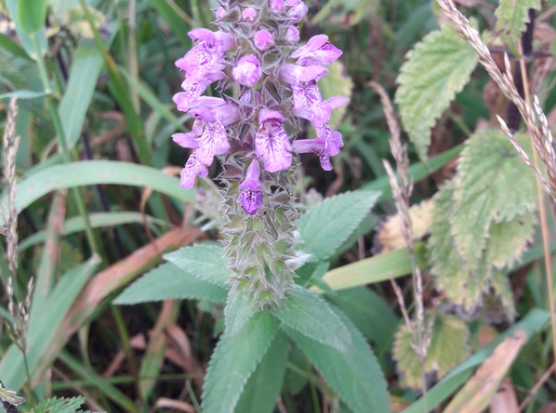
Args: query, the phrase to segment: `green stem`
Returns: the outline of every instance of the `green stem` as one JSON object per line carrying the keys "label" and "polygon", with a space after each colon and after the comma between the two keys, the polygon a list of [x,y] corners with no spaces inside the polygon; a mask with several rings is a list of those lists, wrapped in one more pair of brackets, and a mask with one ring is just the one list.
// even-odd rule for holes
{"label": "green stem", "polygon": [[[70,163],[71,159],[60,117],[51,95],[50,84],[45,62],[39,46],[37,35],[33,35],[33,40],[37,56],[36,60],[38,67],[41,80],[46,93],[47,93],[46,100],[50,116],[53,122],[62,156],[64,163]],[[93,253],[100,253],[99,245],[93,231],[87,211],[80,192],[79,188],[69,189],[75,201],[79,213],[83,219],[86,235],[90,248]]]}

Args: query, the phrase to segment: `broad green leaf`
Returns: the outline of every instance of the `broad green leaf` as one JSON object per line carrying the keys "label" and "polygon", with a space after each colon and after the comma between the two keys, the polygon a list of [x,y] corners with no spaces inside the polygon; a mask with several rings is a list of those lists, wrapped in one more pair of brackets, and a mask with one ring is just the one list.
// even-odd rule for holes
{"label": "broad green leaf", "polygon": [[[144,216],[138,212],[131,212],[124,211],[120,212],[94,213],[89,214],[90,221],[92,228],[99,228],[116,226],[133,223],[142,224],[145,222],[151,227],[156,225],[166,227],[170,226],[168,222],[158,219],[148,215]],[[75,216],[66,220],[62,229],[61,235],[68,235],[85,230],[85,225],[81,216]],[[21,241],[18,245],[18,251],[22,251],[32,246],[42,243],[46,238],[46,231],[39,231]]]}
{"label": "broad green leaf", "polygon": [[[44,310],[37,318],[37,322],[29,329],[27,339],[29,351],[26,357],[31,375],[41,359],[42,355],[47,349],[50,342],[53,338],[55,331],[65,315],[71,307],[75,299],[82,290],[91,274],[95,271],[99,263],[99,257],[95,256],[78,267],[73,269],[63,276],[53,290],[44,306]],[[18,391],[26,380],[25,365],[22,353],[15,345],[11,345],[3,356],[0,362],[0,376],[7,387]]]}
{"label": "broad green leaf", "polygon": [[32,413],[76,413],[83,412],[80,408],[86,400],[82,397],[66,398],[58,398],[54,397],[45,400],[40,403],[32,411]]}
{"label": "broad green leaf", "polygon": [[311,339],[295,330],[285,326],[282,327],[286,332],[305,354],[331,387],[355,413],[386,413],[391,411],[386,381],[373,353],[363,336],[351,322],[348,317],[339,310],[331,307],[346,326],[350,334],[353,346],[353,350],[350,354],[344,353],[334,348]]}
{"label": "broad green leaf", "polygon": [[238,333],[249,320],[255,314],[256,310],[248,296],[244,291],[236,290],[231,290],[228,294],[226,305],[224,309],[225,333],[225,337],[230,337]]}
{"label": "broad green leaf", "polygon": [[269,312],[263,311],[258,313],[235,335],[229,338],[222,336],[212,355],[203,389],[203,400],[202,405],[203,413],[233,413],[248,380],[252,375],[266,353],[275,337],[278,330],[278,322]]}
{"label": "broad green leaf", "polygon": [[29,35],[37,32],[45,25],[47,6],[47,0],[18,0],[18,20],[22,30]]}
{"label": "broad green leaf", "polygon": [[[436,377],[441,378],[463,361],[469,354],[469,349],[467,342],[469,335],[467,324],[455,316],[440,313],[436,315],[427,354],[424,365],[426,374],[436,373]],[[421,363],[417,354],[411,346],[413,338],[405,324],[400,326],[395,338],[393,346],[393,356],[397,362],[398,371],[402,373],[404,383],[409,387],[416,389],[422,389]],[[412,328],[417,328],[414,322]]]}
{"label": "broad green leaf", "polygon": [[[321,79],[318,83],[323,99],[327,99],[336,96],[341,96],[349,99],[351,97],[353,86],[353,82],[350,77],[346,75],[346,70],[343,64],[339,61],[336,61],[327,67],[329,73]],[[329,123],[330,127],[334,129],[338,127],[347,110],[347,104],[332,111]]]}
{"label": "broad green leaf", "polygon": [[[60,189],[87,185],[104,184],[114,184],[147,187],[174,197],[185,202],[190,202],[194,200],[194,191],[181,189],[178,178],[167,175],[156,169],[142,165],[132,163],[108,161],[82,161],[61,165],[56,165],[40,171],[25,179],[18,182],[17,193],[17,207],[19,212],[41,197],[55,190]],[[6,209],[6,192],[4,191],[1,199],[2,203]],[[0,225],[4,225],[4,219],[0,217]]]}
{"label": "broad green leaf", "polygon": [[414,144],[421,159],[426,160],[428,147],[430,143],[430,130],[443,112],[447,109],[457,93],[463,89],[476,65],[478,58],[472,47],[455,30],[451,25],[445,24],[441,31],[435,31],[429,34],[408,53],[406,61],[401,68],[397,81],[400,85],[396,93],[395,99],[398,104],[404,128]]}
{"label": "broad green leaf", "polygon": [[228,268],[228,263],[223,246],[215,243],[210,243],[206,242],[192,246],[185,247],[177,251],[162,256],[166,261],[170,262],[202,280],[210,282],[219,285],[224,285],[228,280],[231,274]]}
{"label": "broad green leaf", "polygon": [[350,352],[352,344],[350,334],[346,327],[326,302],[321,297],[303,288],[295,287],[284,300],[282,300],[279,307],[273,309],[273,314],[285,325],[318,342],[335,348],[343,352]]}
{"label": "broad green leaf", "polygon": [[192,275],[186,270],[179,268],[171,263],[165,263],[153,270],[148,272],[125,289],[115,300],[113,304],[134,304],[152,301],[161,301],[169,299],[200,299],[207,300],[211,302],[224,303],[226,299],[227,292],[224,288],[200,279]]}
{"label": "broad green leaf", "polygon": [[48,95],[48,93],[35,91],[25,90],[17,90],[17,91],[0,94],[0,100],[7,99],[11,99],[12,97],[16,97],[21,100],[33,99],[46,96]]}
{"label": "broad green leaf", "polygon": [[[19,14],[20,10],[20,5],[19,0],[4,0],[6,6],[12,19],[16,25],[17,36],[21,44],[27,55],[34,59],[37,58],[34,40],[29,36],[20,23],[20,18]],[[47,42],[44,28],[40,28],[38,32],[35,35],[37,39],[41,53],[44,54],[47,49]],[[42,12],[41,8],[45,6],[41,5],[46,0],[39,0],[40,5],[39,6],[38,13]],[[27,5],[31,3],[35,0],[26,0]],[[44,24],[45,20],[43,18],[42,23]]]}
{"label": "broad green leaf", "polygon": [[549,321],[550,316],[548,312],[537,308],[533,308],[518,322],[486,346],[450,372],[437,384],[427,392],[426,399],[426,405],[422,398],[413,403],[410,407],[406,408],[402,413],[428,413],[432,411],[444,401],[458,388],[467,381],[477,366],[480,366],[492,353],[495,348],[505,337],[509,337],[513,335],[515,331],[520,330],[524,331],[527,335],[528,339],[541,331]]}
{"label": "broad green leaf", "polygon": [[276,336],[270,347],[255,371],[249,379],[235,409],[236,412],[247,413],[273,413],[276,406],[276,400],[279,396],[286,370],[286,364],[288,352],[288,342],[286,337],[283,332],[279,331]]}
{"label": "broad green leaf", "polygon": [[19,57],[24,59],[29,60],[29,57],[23,48],[20,46],[8,36],[0,33],[0,48],[16,57]]}
{"label": "broad green leaf", "polygon": [[520,259],[527,246],[533,239],[535,230],[536,218],[532,212],[527,211],[522,216],[518,216],[511,220],[498,223],[493,223],[490,228],[484,260],[499,269],[510,266]]}
{"label": "broad green leaf", "polygon": [[511,41],[515,43],[520,39],[521,33],[526,30],[526,25],[529,21],[529,9],[541,10],[541,0],[500,0],[500,3],[495,12],[497,18],[496,27],[496,31],[501,31],[504,35],[509,36]]}
{"label": "broad green leaf", "polygon": [[374,205],[380,193],[367,191],[357,191],[341,194],[327,199],[308,210],[297,222],[301,240],[298,248],[304,252],[312,254],[320,260],[325,260],[334,254],[356,229]]}
{"label": "broad green leaf", "polygon": [[[449,220],[457,251],[469,270],[477,267],[485,249],[491,224],[511,220],[536,208],[535,176],[531,169],[523,163],[502,131],[486,129],[475,134],[467,140],[458,165],[458,175],[455,180],[454,205]],[[530,138],[523,136],[515,137],[524,149],[530,148]]]}
{"label": "broad green leaf", "polygon": [[[336,268],[326,273],[322,280],[328,284],[334,290],[339,290],[383,281],[387,280],[391,277],[398,277],[409,274],[412,272],[411,259],[407,248],[403,248],[378,255]],[[415,250],[416,265],[420,268],[425,268],[427,264],[425,258],[425,248],[424,243],[416,243]]]}
{"label": "broad green leaf", "polygon": [[334,294],[327,294],[326,299],[343,311],[363,334],[369,340],[375,343],[379,354],[388,346],[395,333],[399,320],[398,318],[383,298],[370,289],[363,287],[357,287],[338,291]]}

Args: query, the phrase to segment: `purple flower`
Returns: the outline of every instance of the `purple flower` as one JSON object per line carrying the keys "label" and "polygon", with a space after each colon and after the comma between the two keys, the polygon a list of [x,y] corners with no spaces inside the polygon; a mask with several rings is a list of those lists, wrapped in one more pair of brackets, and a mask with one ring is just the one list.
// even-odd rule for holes
{"label": "purple flower", "polygon": [[203,178],[208,175],[208,171],[207,167],[198,160],[196,152],[195,150],[190,156],[186,163],[184,168],[181,172],[180,177],[180,184],[184,189],[188,189],[193,188],[195,181],[196,176],[199,176]]}
{"label": "purple flower", "polygon": [[216,20],[217,21],[221,20],[225,17],[227,13],[225,9],[224,8],[220,6],[215,10]]}
{"label": "purple flower", "polygon": [[254,55],[247,55],[242,57],[232,71],[232,76],[236,82],[246,86],[252,87],[256,85],[262,75],[262,72],[259,61],[257,59]]}
{"label": "purple flower", "polygon": [[316,35],[311,38],[306,45],[293,52],[290,56],[297,59],[297,64],[302,66],[321,65],[325,66],[329,65],[340,57],[343,52],[331,44],[330,44],[326,35]]}
{"label": "purple flower", "polygon": [[274,45],[274,41],[272,36],[268,31],[264,30],[260,30],[255,33],[254,38],[254,43],[256,47],[260,50],[264,50]]}
{"label": "purple flower", "polygon": [[340,153],[340,149],[343,145],[342,135],[336,131],[332,131],[328,123],[324,123],[324,124],[315,128],[317,132],[318,139],[324,140],[325,145],[325,149],[329,156],[334,156]]}
{"label": "purple flower", "polygon": [[299,3],[295,5],[288,10],[288,16],[291,22],[293,23],[297,23],[301,21],[307,13],[308,12],[308,8],[307,7],[303,2],[299,2]]}
{"label": "purple flower", "polygon": [[284,10],[286,6],[283,0],[270,0],[269,3],[270,3],[270,7],[273,12],[278,13]]}
{"label": "purple flower", "polygon": [[292,145],[295,152],[300,153],[313,153],[319,156],[320,163],[323,170],[329,171],[333,169],[330,160],[329,155],[325,149],[326,143],[321,139],[306,139],[304,140],[298,140],[294,141]]}
{"label": "purple flower", "polygon": [[254,8],[248,7],[242,11],[242,18],[244,21],[248,21],[251,22],[255,20],[257,16],[257,12]]}
{"label": "purple flower", "polygon": [[257,212],[258,208],[263,205],[262,189],[262,185],[260,181],[260,167],[258,162],[255,158],[248,167],[245,178],[241,184],[239,185],[240,193],[238,200],[242,205],[242,207],[248,214],[253,215]]}
{"label": "purple flower", "polygon": [[173,96],[173,101],[177,104],[177,109],[183,112],[187,112],[189,109],[192,102],[203,94],[209,85],[215,81],[225,79],[226,75],[221,71],[207,74],[203,80],[197,81],[192,81],[188,79],[185,79],[181,86],[184,92],[180,92]]}
{"label": "purple flower", "polygon": [[176,60],[176,66],[186,72],[186,79],[193,81],[201,81],[205,78],[207,74],[222,71],[226,66],[222,59],[223,53],[237,46],[233,35],[219,31],[214,33],[207,29],[199,28],[193,30],[188,33],[189,37],[197,43],[192,48],[183,58]]}
{"label": "purple flower", "polygon": [[298,41],[299,41],[300,37],[299,31],[296,26],[292,26],[294,25],[288,27],[285,35],[285,39],[289,42],[294,43]]}
{"label": "purple flower", "polygon": [[291,164],[292,160],[292,156],[290,152],[292,148],[287,135],[282,125],[285,119],[280,113],[270,110],[262,109],[259,114],[259,130],[254,140],[256,157],[262,158],[265,169],[270,172],[274,172],[288,168]]}

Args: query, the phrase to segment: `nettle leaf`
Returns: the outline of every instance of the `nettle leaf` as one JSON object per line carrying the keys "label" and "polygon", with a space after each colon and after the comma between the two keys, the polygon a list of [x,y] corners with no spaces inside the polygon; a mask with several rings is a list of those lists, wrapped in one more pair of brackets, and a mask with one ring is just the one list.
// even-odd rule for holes
{"label": "nettle leaf", "polygon": [[230,276],[230,271],[228,268],[229,263],[225,255],[224,247],[214,243],[205,243],[199,244],[192,246],[188,246],[177,251],[164,255],[163,258],[167,261],[172,263],[178,267],[183,269],[197,278],[219,285],[224,285]]}
{"label": "nettle leaf", "polygon": [[472,47],[450,25],[446,24],[441,31],[435,31],[429,34],[408,53],[406,62],[401,67],[397,82],[401,86],[397,89],[395,100],[398,104],[404,128],[414,144],[421,159],[427,160],[427,150],[430,143],[430,130],[443,112],[447,109],[457,93],[463,89],[476,65],[478,58]]}
{"label": "nettle leaf", "polygon": [[154,301],[161,301],[169,299],[203,299],[211,302],[222,303],[226,302],[227,291],[225,288],[200,279],[195,277],[186,271],[178,267],[171,263],[165,263],[153,270],[148,272],[124,290],[115,300],[113,304],[126,305]]}
{"label": "nettle leaf", "polygon": [[[469,354],[469,349],[467,342],[469,335],[468,325],[455,316],[438,313],[435,319],[427,354],[424,365],[426,374],[436,374],[436,378],[440,379],[463,361]],[[404,383],[409,387],[421,390],[423,386],[421,371],[421,364],[417,355],[411,345],[413,338],[406,325],[401,325],[395,337],[393,348],[393,355],[397,363],[398,370],[403,377]]]}
{"label": "nettle leaf", "polygon": [[286,370],[286,365],[288,353],[288,342],[286,336],[282,331],[278,331],[276,336],[270,347],[255,371],[249,379],[242,394],[235,410],[236,412],[247,413],[272,413],[276,405],[276,400],[279,396]]}
{"label": "nettle leaf", "polygon": [[231,337],[241,330],[244,325],[246,324],[256,311],[254,306],[245,292],[238,290],[231,290],[228,295],[225,308],[224,309],[225,333],[227,337]]}
{"label": "nettle leaf", "polygon": [[[514,295],[507,275],[501,271],[494,269],[491,281],[491,286],[494,296],[499,300],[500,304],[504,310],[506,318],[511,321],[514,319],[516,311],[515,310]],[[497,322],[501,320],[498,320],[492,321]]]}
{"label": "nettle leaf", "polygon": [[[341,96],[349,99],[351,97],[353,86],[353,82],[351,78],[345,74],[346,70],[344,65],[341,61],[336,61],[327,67],[329,73],[319,81],[318,85],[324,100],[336,96]],[[347,110],[347,104],[334,110],[331,115],[329,122],[330,127],[334,129],[338,127]]]}
{"label": "nettle leaf", "polygon": [[500,223],[493,223],[490,228],[488,241],[488,245],[485,252],[485,261],[499,269],[510,266],[519,259],[527,247],[528,243],[533,240],[535,230],[536,218],[534,213],[527,211],[522,216],[520,215],[509,221],[505,221]]}
{"label": "nettle leaf", "polygon": [[331,307],[346,326],[350,334],[353,345],[353,351],[348,354],[314,340],[287,326],[282,327],[288,335],[299,347],[324,378],[330,386],[343,400],[354,413],[381,413],[390,411],[390,403],[385,380],[381,369],[370,347],[362,335],[345,314],[335,308]]}
{"label": "nettle leaf", "polygon": [[[467,140],[458,164],[458,175],[455,180],[454,205],[449,220],[457,251],[467,267],[472,270],[478,266],[486,246],[491,224],[511,220],[530,211],[534,211],[536,207],[535,175],[532,171],[521,159],[502,131],[488,129],[476,133]],[[530,138],[517,135],[516,139],[525,150],[530,151]]]}
{"label": "nettle leaf", "polygon": [[279,307],[273,310],[273,314],[284,324],[289,327],[296,330],[306,336],[321,343],[335,348],[343,352],[347,352],[351,351],[351,337],[347,328],[341,320],[332,310],[325,300],[318,296],[314,293],[306,289],[297,287],[293,289],[287,297],[281,302]]}
{"label": "nettle leaf", "polygon": [[500,0],[500,3],[495,12],[497,18],[496,27],[497,31],[501,30],[504,35],[509,36],[512,42],[517,42],[521,35],[526,29],[526,25],[529,21],[529,9],[541,10],[541,0]]}
{"label": "nettle leaf", "polygon": [[211,358],[203,389],[203,400],[202,405],[203,413],[232,413],[247,383],[269,348],[277,333],[279,322],[267,310],[258,313],[247,322],[240,332],[229,338],[222,336]]}
{"label": "nettle leaf", "polygon": [[304,252],[312,254],[321,261],[325,260],[333,255],[337,249],[341,247],[345,240],[354,232],[376,202],[381,192],[369,191],[356,191],[334,196],[326,199],[308,210],[297,222],[301,240],[298,248]]}
{"label": "nettle leaf", "polygon": [[67,398],[58,398],[54,397],[43,401],[36,407],[32,411],[32,413],[75,413],[84,412],[79,408],[83,405],[85,401],[83,397]]}

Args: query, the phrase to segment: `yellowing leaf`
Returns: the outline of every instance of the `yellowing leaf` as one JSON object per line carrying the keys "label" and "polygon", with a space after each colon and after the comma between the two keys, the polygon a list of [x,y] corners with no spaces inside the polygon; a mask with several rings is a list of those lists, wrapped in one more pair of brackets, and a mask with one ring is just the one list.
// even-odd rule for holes
{"label": "yellowing leaf", "polygon": [[[455,181],[454,202],[449,221],[458,253],[469,271],[478,267],[487,243],[491,224],[512,220],[536,208],[535,177],[533,171],[522,162],[502,131],[486,129],[475,134],[467,140],[458,165],[458,175]],[[521,136],[516,138],[521,146],[527,150],[530,146],[530,137]]]}
{"label": "yellowing leaf", "polygon": [[[438,380],[463,361],[469,355],[469,348],[467,343],[469,335],[467,324],[454,315],[437,314],[435,319],[427,355],[425,361],[425,374],[429,375],[435,373]],[[401,325],[394,339],[393,354],[397,362],[398,371],[402,374],[404,383],[409,387],[422,390],[421,366],[417,355],[411,346],[412,337],[406,326]]]}
{"label": "yellowing leaf", "polygon": [[404,128],[415,146],[419,155],[423,159],[427,159],[427,150],[430,143],[430,130],[442,113],[446,110],[456,94],[463,89],[476,65],[478,58],[471,46],[449,25],[445,25],[441,31],[435,31],[429,34],[408,53],[406,61],[401,68],[401,72],[397,79],[399,86],[395,99],[398,104]]}
{"label": "yellowing leaf", "polygon": [[[327,99],[333,96],[340,96],[348,98],[351,98],[353,86],[353,82],[350,77],[345,74],[346,70],[343,64],[339,61],[336,61],[327,67],[329,73],[324,77],[318,83],[323,99]],[[329,123],[332,129],[335,129],[340,123],[347,109],[347,104],[332,111],[331,117]]]}
{"label": "yellowing leaf", "polygon": [[[406,246],[401,229],[401,222],[399,214],[389,217],[387,221],[382,225],[376,236],[377,245],[380,249],[380,253],[382,253],[402,248]],[[414,239],[419,239],[425,236],[429,232],[432,218],[433,202],[429,199],[410,207],[409,212],[412,224],[412,230]]]}

